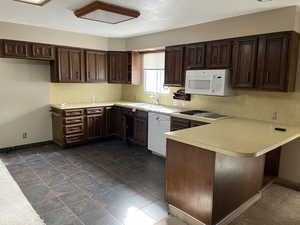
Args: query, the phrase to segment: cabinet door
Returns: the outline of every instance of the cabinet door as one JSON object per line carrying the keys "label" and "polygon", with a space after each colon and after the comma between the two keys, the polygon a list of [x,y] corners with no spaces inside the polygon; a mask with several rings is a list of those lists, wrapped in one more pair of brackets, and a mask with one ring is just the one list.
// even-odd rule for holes
{"label": "cabinet door", "polygon": [[205,44],[203,43],[199,43],[201,44],[187,45],[185,48],[185,69],[193,69],[204,68],[205,66]]}
{"label": "cabinet door", "polygon": [[126,84],[131,83],[131,53],[129,52],[111,52],[109,53],[108,64],[108,79],[109,83],[124,83]]}
{"label": "cabinet door", "polygon": [[278,91],[284,91],[286,88],[287,70],[288,54],[289,36],[283,32],[278,34],[273,34],[260,36],[259,41],[258,59],[257,74],[257,78],[258,88],[267,90]]}
{"label": "cabinet door", "polygon": [[112,107],[107,110],[107,131],[108,135],[114,135],[123,138],[125,133],[124,117],[123,116],[122,109],[121,109],[117,107]]}
{"label": "cabinet door", "polygon": [[165,80],[164,84],[167,86],[183,86],[184,82],[184,74],[183,67],[184,47],[179,46],[181,47],[170,47],[166,48],[165,55]]}
{"label": "cabinet door", "polygon": [[61,82],[69,82],[72,80],[70,70],[70,61],[69,50],[65,48],[59,48],[57,51],[57,57],[58,71],[57,70],[58,76],[58,81]]}
{"label": "cabinet door", "polygon": [[86,132],[88,138],[92,138],[103,137],[105,136],[105,122],[103,114],[96,114],[94,115],[87,115]]}
{"label": "cabinet door", "polygon": [[239,39],[234,41],[233,50],[233,62],[232,87],[235,88],[254,88],[255,86],[256,61],[257,55],[257,37],[248,37],[250,38],[245,38]]}
{"label": "cabinet door", "polygon": [[17,41],[5,40],[3,41],[4,47],[4,56],[8,57],[21,58],[25,58],[29,57],[29,44],[25,42]]}
{"label": "cabinet door", "polygon": [[54,46],[42,44],[33,43],[35,44],[32,44],[32,57],[35,59],[53,60],[55,58],[54,53]]}
{"label": "cabinet door", "polygon": [[231,65],[231,52],[232,50],[231,45],[231,41],[227,40],[223,41],[219,41],[209,42],[207,45],[206,65],[207,65],[208,68],[229,68]]}
{"label": "cabinet door", "polygon": [[86,51],[86,81],[89,82],[105,82],[106,80],[106,53],[104,52],[90,51]]}
{"label": "cabinet door", "polygon": [[72,49],[68,50],[70,51],[70,75],[71,79],[70,82],[82,82],[84,81],[83,72],[83,51],[79,49]]}
{"label": "cabinet door", "polygon": [[134,122],[134,141],[135,143],[143,146],[147,146],[148,142],[148,122],[146,118],[139,117],[135,117]]}
{"label": "cabinet door", "polygon": [[120,62],[121,60],[121,55],[118,53],[114,52],[110,52],[109,55],[109,70],[108,79],[110,83],[120,83],[121,81],[121,74],[120,76],[121,70],[121,66],[122,66]]}

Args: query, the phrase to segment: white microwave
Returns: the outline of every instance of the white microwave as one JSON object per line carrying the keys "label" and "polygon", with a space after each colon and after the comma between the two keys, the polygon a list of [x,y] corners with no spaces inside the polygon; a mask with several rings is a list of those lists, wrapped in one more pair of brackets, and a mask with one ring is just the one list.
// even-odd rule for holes
{"label": "white microwave", "polygon": [[212,96],[224,96],[231,95],[231,90],[230,83],[229,79],[230,71],[225,69],[220,69],[216,70],[186,70],[185,92],[189,94],[214,95]]}

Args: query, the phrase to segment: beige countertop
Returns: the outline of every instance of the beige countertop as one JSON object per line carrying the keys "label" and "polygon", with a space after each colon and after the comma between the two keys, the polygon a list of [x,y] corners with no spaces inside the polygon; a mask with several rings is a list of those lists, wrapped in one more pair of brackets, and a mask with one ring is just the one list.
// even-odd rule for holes
{"label": "beige countertop", "polygon": [[153,112],[170,115],[177,112],[182,111],[182,109],[173,107],[144,103],[129,102],[125,102],[119,101],[121,102],[110,102],[92,103],[72,104],[55,104],[49,105],[52,107],[64,110],[68,109],[87,108],[97,107],[108,106],[117,106],[135,109],[149,112]]}
{"label": "beige countertop", "polygon": [[[229,119],[218,120],[213,123],[207,125],[166,133],[166,138],[201,148],[212,151],[217,152],[236,157],[257,157],[277,148],[299,137],[300,137],[300,127],[295,127],[260,121],[246,119],[228,118]],[[288,129],[284,132],[274,130],[275,126]]]}
{"label": "beige countertop", "polygon": [[[90,104],[78,104],[52,105],[50,106],[60,109],[66,109],[87,108],[105,106],[117,106],[130,108],[150,112],[155,112],[181,118],[200,121],[209,123],[207,125],[166,133],[166,138],[212,151],[217,152],[236,157],[257,157],[266,153],[295,139],[300,137],[300,127],[294,127],[267,122],[240,118],[230,118],[218,120],[212,120],[184,115],[177,112],[189,109],[184,109],[166,106],[145,103],[125,102],[119,101],[121,102],[106,102]],[[286,132],[275,131],[275,127],[287,128]]]}

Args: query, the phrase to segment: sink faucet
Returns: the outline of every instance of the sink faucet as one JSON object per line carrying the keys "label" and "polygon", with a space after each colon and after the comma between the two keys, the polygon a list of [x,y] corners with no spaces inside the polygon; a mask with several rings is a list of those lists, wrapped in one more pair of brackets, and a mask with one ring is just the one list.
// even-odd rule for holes
{"label": "sink faucet", "polygon": [[156,94],[151,95],[150,97],[154,100],[155,104],[159,105],[160,103],[159,96],[160,95],[156,93]]}

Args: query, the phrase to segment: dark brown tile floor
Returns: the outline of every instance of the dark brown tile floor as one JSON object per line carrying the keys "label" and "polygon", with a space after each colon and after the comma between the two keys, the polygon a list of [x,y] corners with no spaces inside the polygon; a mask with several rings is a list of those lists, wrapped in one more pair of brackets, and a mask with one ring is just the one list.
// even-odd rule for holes
{"label": "dark brown tile floor", "polygon": [[62,149],[54,144],[6,153],[0,153],[0,157],[34,208],[44,220],[47,225],[151,225],[167,216],[167,208],[164,199],[164,159],[154,155],[140,147],[133,146],[129,147],[121,141],[111,140],[99,143],[95,143],[67,149]]}

